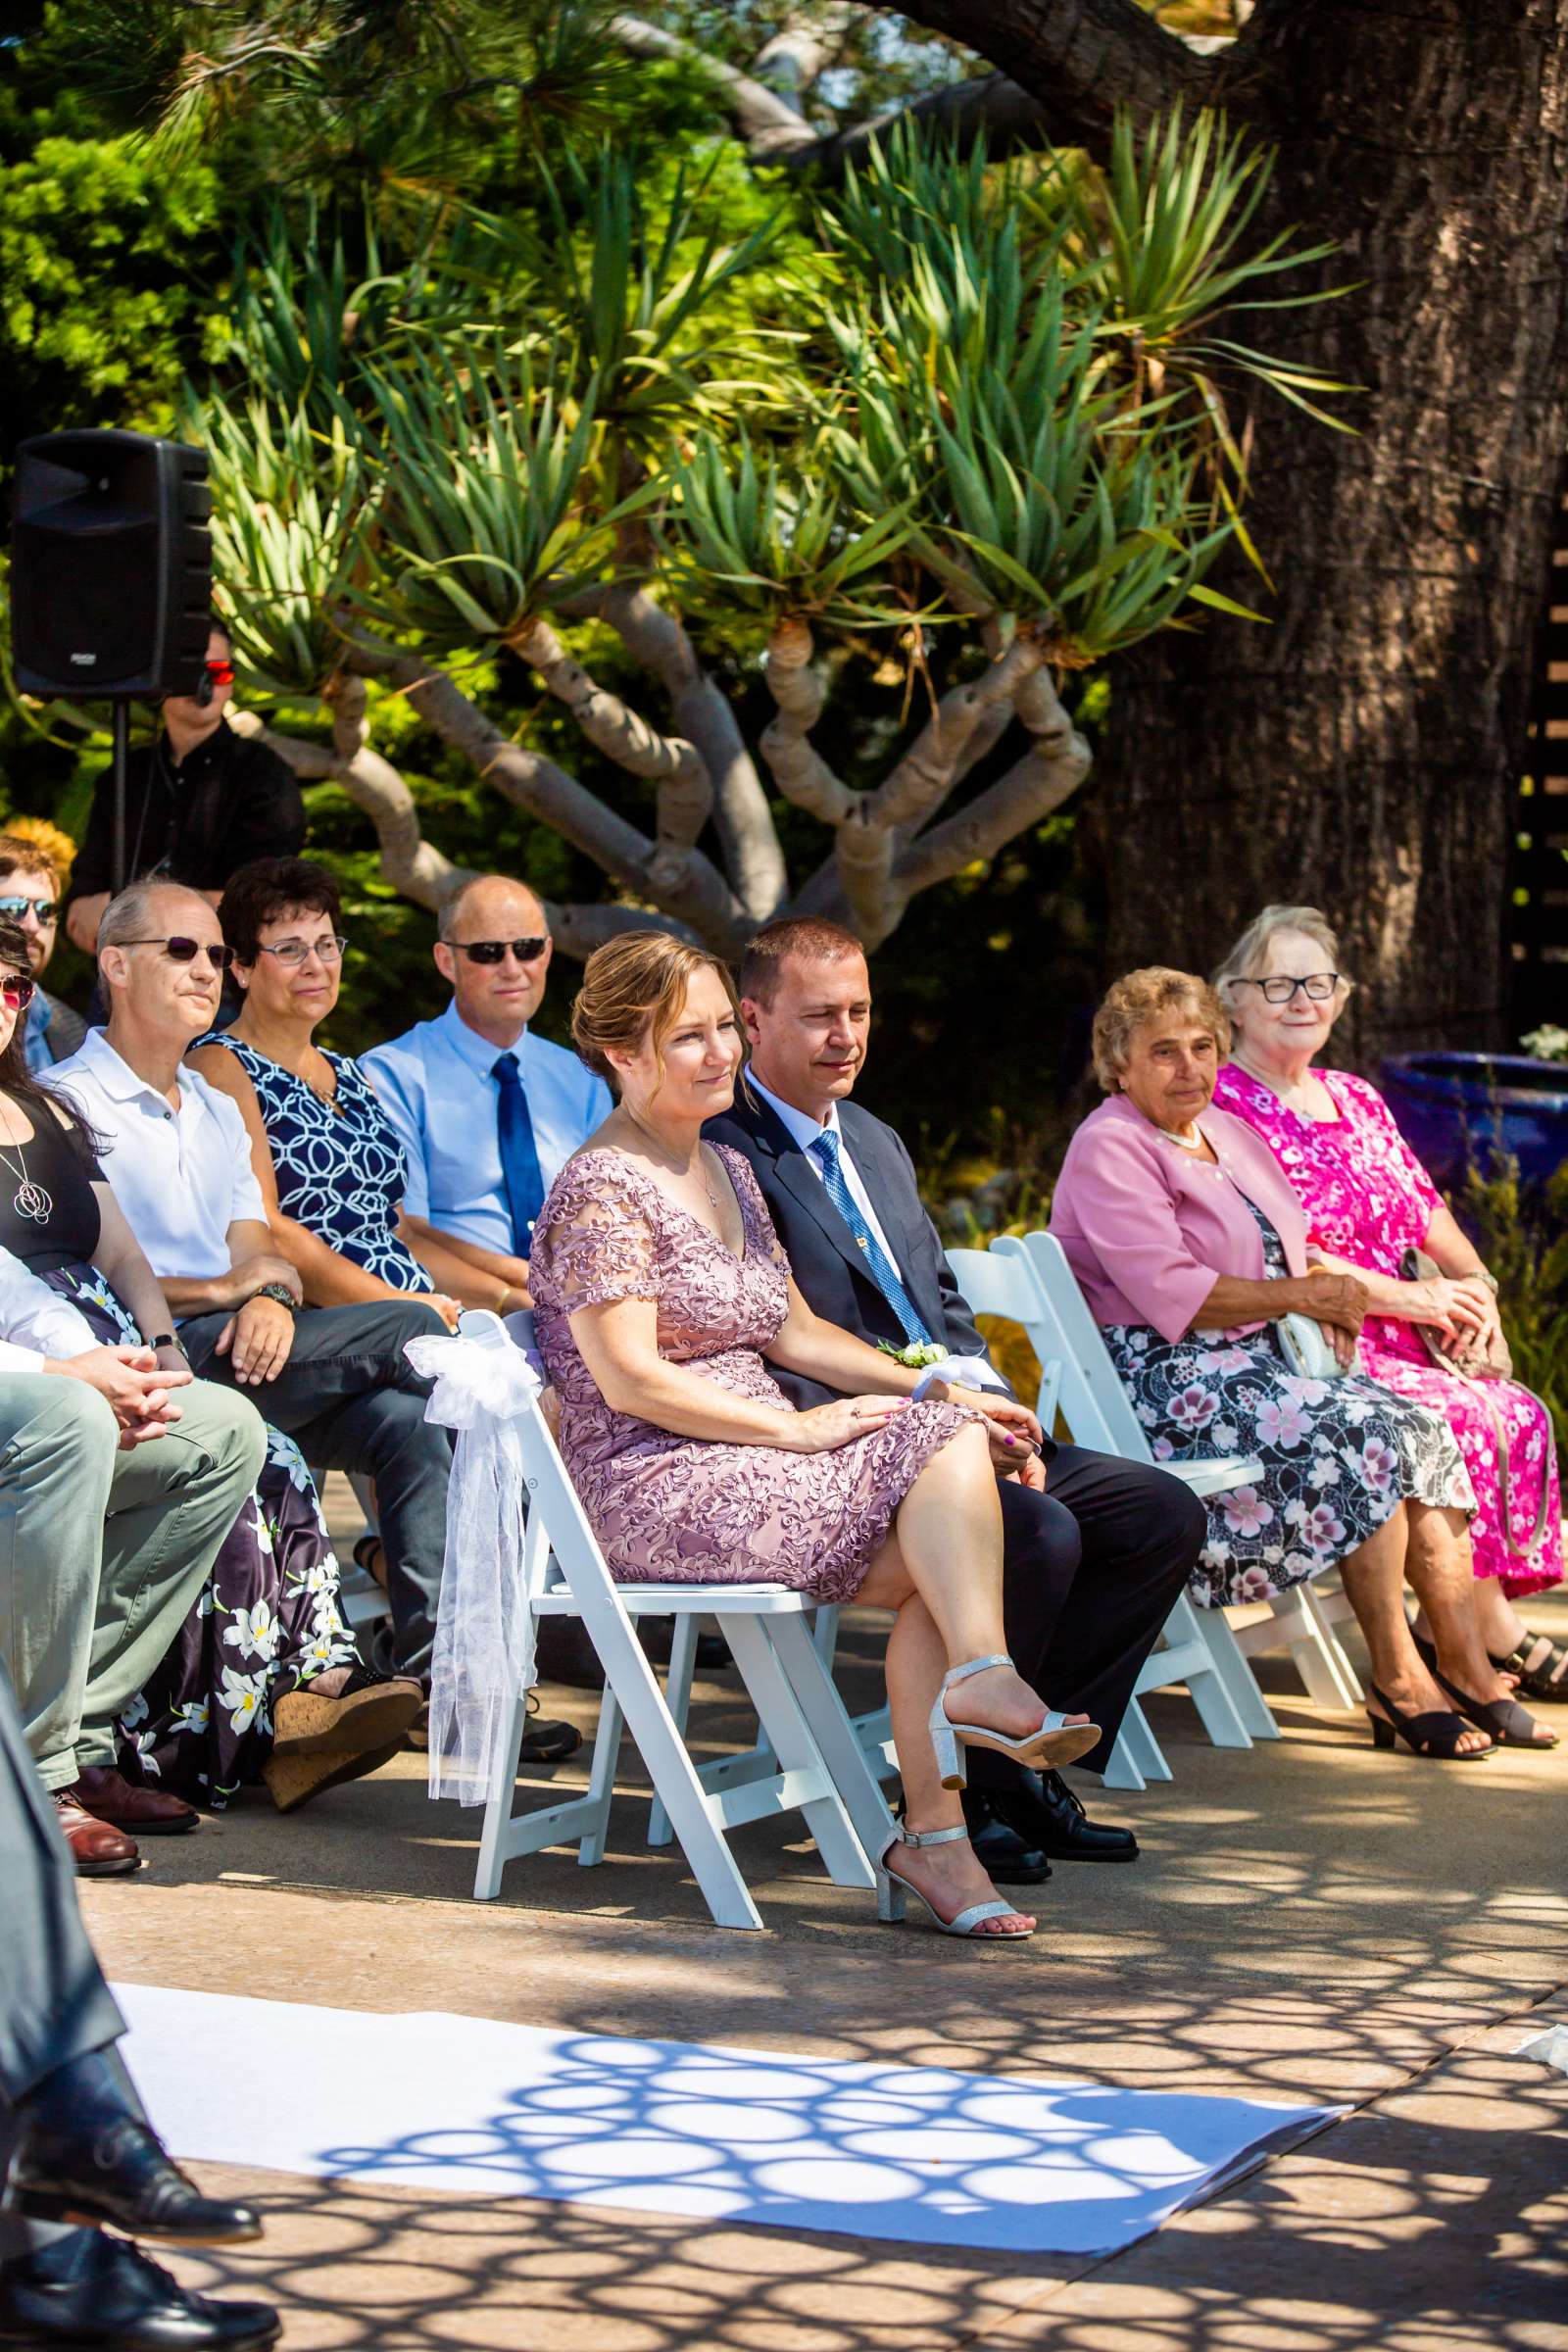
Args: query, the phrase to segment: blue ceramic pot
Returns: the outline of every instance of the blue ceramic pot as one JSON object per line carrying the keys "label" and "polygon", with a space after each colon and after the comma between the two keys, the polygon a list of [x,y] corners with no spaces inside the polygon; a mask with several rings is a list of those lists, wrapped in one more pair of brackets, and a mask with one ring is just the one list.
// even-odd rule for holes
{"label": "blue ceramic pot", "polygon": [[1400,1130],[1439,1186],[1446,1190],[1461,1183],[1470,1164],[1490,1175],[1494,1153],[1501,1152],[1516,1157],[1525,1182],[1544,1184],[1568,1157],[1568,1065],[1526,1057],[1473,1053],[1420,1052],[1391,1057],[1382,1064],[1381,1085]]}

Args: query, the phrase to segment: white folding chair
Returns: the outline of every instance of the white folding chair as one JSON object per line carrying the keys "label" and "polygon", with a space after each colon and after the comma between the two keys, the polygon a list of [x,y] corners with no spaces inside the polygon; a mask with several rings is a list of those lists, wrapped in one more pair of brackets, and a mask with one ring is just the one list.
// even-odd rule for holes
{"label": "white folding chair", "polygon": [[[1208,1651],[1216,1674],[1252,1740],[1281,1736],[1248,1663],[1253,1655],[1287,1645],[1305,1689],[1315,1703],[1339,1708],[1360,1705],[1361,1689],[1333,1626],[1351,1612],[1342,1592],[1326,1579],[1323,1592],[1307,1581],[1277,1596],[1255,1620],[1235,1627],[1221,1609],[1196,1609],[1184,1595],[1166,1626],[1165,1646],[1152,1654],[1138,1682],[1141,1693],[1185,1679],[1182,1654],[1195,1640]],[[1076,1439],[1133,1459],[1152,1459],[1147,1440],[1058,1241],[1044,1230],[997,1244],[1004,1252],[1029,1255],[1048,1315],[1035,1347],[1060,1348],[1070,1391],[1062,1408]],[[1201,1496],[1228,1491],[1262,1474],[1259,1462],[1237,1456],[1160,1463]],[[1135,1755],[1112,1760],[1114,1770],[1134,1767],[1150,1778]],[[1130,1748],[1142,1744],[1137,1726]]]}
{"label": "white folding chair", "polygon": [[[541,1811],[514,1813],[516,1765],[525,1723],[525,1692],[517,1691],[485,1810],[474,1890],[480,1900],[497,1895],[507,1861],[575,1839],[582,1865],[602,1860],[622,1731],[630,1733],[653,1782],[655,1797],[682,1847],[717,1925],[758,1930],[762,1924],[724,1834],[738,1825],[796,1808],[803,1813],[834,1884],[867,1889],[875,1883],[870,1859],[892,1834],[892,1818],[809,1630],[808,1600],[780,1586],[615,1585],[611,1575],[536,1401],[518,1418],[528,1502],[524,1569],[528,1599],[537,1616],[579,1616],[606,1671],[588,1789]],[[687,1750],[680,1722],[662,1694],[631,1622],[644,1614],[675,1617],[675,1661],[683,1658],[687,1691],[698,1620],[711,1614],[724,1634],[767,1741],[766,1750],[698,1768]]]}
{"label": "white folding chair", "polygon": [[[1049,1400],[1063,1416],[1075,1442],[1131,1460],[1152,1462],[1151,1448],[1057,1241],[1039,1230],[1025,1237],[1001,1237],[985,1254],[1030,1272],[1032,1308],[1026,1327],[1037,1356],[1054,1374]],[[1213,1745],[1248,1748],[1253,1740],[1281,1735],[1222,1612],[1198,1610],[1183,1592],[1167,1617],[1159,1645],[1146,1661],[1102,1779],[1108,1787],[1136,1788],[1173,1774],[1137,1700],[1150,1691],[1185,1684]],[[1226,1491],[1260,1473],[1261,1465],[1242,1455],[1159,1464],[1201,1496]],[[968,1265],[959,1270],[956,1252],[949,1254],[962,1289]]]}

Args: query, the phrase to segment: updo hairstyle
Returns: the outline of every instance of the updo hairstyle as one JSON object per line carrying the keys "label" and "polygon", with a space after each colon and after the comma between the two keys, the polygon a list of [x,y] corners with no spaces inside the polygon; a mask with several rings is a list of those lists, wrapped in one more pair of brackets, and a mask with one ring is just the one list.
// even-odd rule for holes
{"label": "updo hairstyle", "polygon": [[618,1092],[618,1080],[608,1058],[609,1050],[633,1055],[652,1035],[662,1076],[663,1071],[662,1043],[679,1018],[692,981],[701,970],[710,970],[720,979],[744,1036],[740,1005],[729,969],[715,954],[661,931],[627,932],[594,951],[584,966],[582,983],[572,1005],[571,1034],[579,1058]]}
{"label": "updo hairstyle", "polygon": [[1117,1092],[1133,1039],[1146,1024],[1162,1015],[1181,1013],[1207,1026],[1214,1038],[1221,1062],[1230,1051],[1231,1025],[1221,1001],[1213,988],[1200,976],[1167,967],[1154,966],[1133,970],[1110,987],[1096,1013],[1092,1034],[1093,1063],[1097,1079],[1107,1095]]}

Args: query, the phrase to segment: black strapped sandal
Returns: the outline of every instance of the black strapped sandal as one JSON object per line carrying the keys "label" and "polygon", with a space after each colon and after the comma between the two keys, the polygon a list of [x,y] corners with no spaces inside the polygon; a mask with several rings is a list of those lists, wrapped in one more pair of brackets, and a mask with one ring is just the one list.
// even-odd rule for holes
{"label": "black strapped sandal", "polygon": [[1452,1698],[1460,1713],[1474,1726],[1489,1733],[1495,1744],[1547,1752],[1558,1744],[1558,1735],[1550,1731],[1544,1740],[1534,1737],[1539,1728],[1534,1717],[1511,1694],[1489,1701],[1475,1699],[1442,1672],[1438,1664],[1436,1648],[1429,1638],[1411,1634],[1419,1655],[1443,1690]]}
{"label": "black strapped sandal", "polygon": [[1482,1761],[1495,1752],[1494,1746],[1461,1751],[1457,1743],[1469,1728],[1459,1714],[1430,1710],[1414,1716],[1403,1716],[1377,1686],[1369,1685],[1371,1694],[1386,1711],[1386,1718],[1365,1710],[1372,1729],[1374,1746],[1381,1750],[1394,1748],[1397,1740],[1402,1740],[1411,1752],[1419,1756],[1469,1763]]}
{"label": "black strapped sandal", "polygon": [[1547,1752],[1558,1744],[1558,1734],[1549,1731],[1544,1739],[1534,1736],[1540,1729],[1534,1717],[1511,1696],[1483,1702],[1472,1698],[1445,1675],[1435,1669],[1435,1678],[1472,1725],[1487,1732],[1497,1745]]}

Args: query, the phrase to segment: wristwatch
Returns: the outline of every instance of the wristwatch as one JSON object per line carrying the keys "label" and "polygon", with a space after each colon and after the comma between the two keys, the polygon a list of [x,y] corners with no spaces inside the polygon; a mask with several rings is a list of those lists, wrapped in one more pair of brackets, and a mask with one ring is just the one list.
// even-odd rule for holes
{"label": "wristwatch", "polygon": [[254,1298],[264,1298],[273,1300],[282,1305],[292,1314],[297,1314],[299,1310],[298,1303],[286,1286],[276,1282],[269,1282],[260,1286],[250,1295]]}
{"label": "wristwatch", "polygon": [[155,1352],[167,1348],[172,1348],[188,1360],[188,1354],[182,1342],[174,1332],[166,1332],[145,1341],[144,1344]]}

